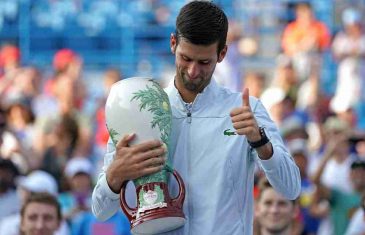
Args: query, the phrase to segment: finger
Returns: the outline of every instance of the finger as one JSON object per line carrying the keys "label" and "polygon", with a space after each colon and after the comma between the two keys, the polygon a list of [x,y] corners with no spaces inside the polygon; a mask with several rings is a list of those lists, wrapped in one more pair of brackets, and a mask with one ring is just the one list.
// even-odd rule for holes
{"label": "finger", "polygon": [[155,158],[164,155],[166,153],[166,149],[162,147],[159,148],[150,150],[146,152],[141,153],[136,160],[137,162],[141,162],[151,158]]}
{"label": "finger", "polygon": [[135,138],[135,134],[134,133],[126,135],[118,142],[116,147],[119,148],[125,147],[129,146],[129,142]]}
{"label": "finger", "polygon": [[135,151],[138,152],[145,152],[152,149],[162,147],[160,146],[164,146],[163,145],[162,141],[158,140],[150,140],[152,141],[147,141],[133,146]]}
{"label": "finger", "polygon": [[150,158],[146,160],[141,163],[140,162],[140,166],[143,170],[145,168],[158,166],[163,165],[165,164],[166,160],[166,158],[162,156],[157,157],[151,158]]}
{"label": "finger", "polygon": [[249,120],[253,118],[253,114],[250,112],[245,112],[240,114],[232,116],[231,115],[231,120],[233,123],[242,121],[247,120]]}
{"label": "finger", "polygon": [[236,129],[236,133],[239,135],[246,135],[252,132],[253,130],[253,128],[251,127],[246,127],[242,128]]}
{"label": "finger", "polygon": [[247,88],[245,88],[243,94],[242,93],[243,106],[247,106],[250,107],[249,100],[249,89]]}
{"label": "finger", "polygon": [[147,168],[146,168],[142,171],[140,176],[150,175],[151,174],[156,173],[160,171],[164,168],[164,165],[159,165],[161,166],[155,166]]}
{"label": "finger", "polygon": [[253,128],[255,123],[253,122],[255,121],[249,120],[245,121],[237,122],[233,123],[233,127],[237,130],[247,128]]}

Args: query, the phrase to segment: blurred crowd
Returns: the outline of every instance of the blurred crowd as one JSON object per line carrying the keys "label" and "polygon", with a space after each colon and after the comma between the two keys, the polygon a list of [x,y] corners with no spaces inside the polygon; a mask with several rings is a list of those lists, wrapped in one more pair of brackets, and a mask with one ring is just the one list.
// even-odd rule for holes
{"label": "blurred crowd", "polygon": [[[343,27],[333,35],[324,22],[316,19],[311,5],[307,3],[298,3],[295,8],[296,18],[286,25],[281,36],[281,53],[277,55],[275,72],[269,74],[258,71],[241,71],[239,62],[243,54],[247,56],[257,49],[254,41],[240,39],[239,25],[231,20],[228,39],[229,49],[225,60],[218,65],[214,76],[219,83],[235,91],[241,91],[248,86],[251,95],[258,97],[267,109],[278,127],[287,146],[300,170],[302,181],[302,194],[296,201],[289,201],[271,190],[260,169],[256,170],[255,185],[255,234],[284,234],[285,228],[291,234],[356,235],[365,234],[364,196],[365,190],[365,35],[362,12],[354,8],[346,8],[341,14]],[[98,96],[93,94],[83,76],[85,68],[82,57],[74,50],[64,48],[56,52],[51,63],[51,75],[36,67],[21,65],[22,51],[15,45],[6,43],[1,46],[0,55],[0,235],[20,234],[21,208],[34,193],[46,192],[56,198],[61,208],[62,220],[56,234],[129,234],[129,223],[121,211],[106,222],[96,221],[90,210],[92,190],[100,169],[109,135],[105,125],[104,105],[112,84],[123,78],[122,71],[110,67],[102,73]],[[337,63],[336,90],[330,95],[325,92],[321,78],[323,59],[322,52],[330,50]],[[159,20],[168,19],[162,7]],[[166,74],[167,79],[172,79],[171,74]],[[163,87],[165,81],[161,79]]]}

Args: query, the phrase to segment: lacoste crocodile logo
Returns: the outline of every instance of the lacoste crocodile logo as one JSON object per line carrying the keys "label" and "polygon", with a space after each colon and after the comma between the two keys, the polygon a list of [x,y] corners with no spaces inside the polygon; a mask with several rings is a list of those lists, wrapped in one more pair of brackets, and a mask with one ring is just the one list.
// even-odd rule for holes
{"label": "lacoste crocodile logo", "polygon": [[237,134],[233,131],[230,131],[230,129],[225,129],[227,130],[224,130],[223,134],[227,136],[230,136],[235,135]]}

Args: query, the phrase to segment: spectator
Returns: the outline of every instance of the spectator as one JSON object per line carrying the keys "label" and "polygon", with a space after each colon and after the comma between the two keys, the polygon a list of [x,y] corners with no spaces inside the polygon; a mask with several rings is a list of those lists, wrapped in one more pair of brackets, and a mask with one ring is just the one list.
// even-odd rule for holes
{"label": "spectator", "polygon": [[[21,201],[22,206],[29,198],[32,194],[37,193],[47,193],[57,197],[58,193],[58,189],[57,184],[55,180],[51,175],[46,172],[37,170],[32,172],[28,175],[20,179],[17,190],[18,195]],[[7,217],[2,220],[0,224],[0,234],[13,235],[20,235],[20,225],[21,215],[18,213]],[[62,221],[60,226],[55,235],[70,235],[69,229],[65,221]]]}
{"label": "spectator", "polygon": [[70,222],[81,212],[90,210],[91,206],[92,181],[93,171],[93,167],[90,161],[85,158],[80,157],[76,157],[69,160],[66,165],[64,173],[69,187],[69,190],[60,194],[59,196],[59,200],[61,204],[62,213],[66,219]]}
{"label": "spectator", "polygon": [[304,226],[303,231],[304,234],[311,235],[317,234],[318,226],[319,228],[320,219],[313,216],[311,212],[313,206],[319,207],[317,205],[313,205],[312,202],[314,195],[315,190],[315,186],[311,180],[308,175],[308,164],[310,156],[307,145],[307,141],[303,139],[295,139],[288,142],[288,148],[294,159],[296,163],[299,168],[301,176],[301,193],[299,197],[299,202],[301,222]]}
{"label": "spectator", "polygon": [[255,220],[254,235],[272,235],[276,234],[285,235],[300,235],[302,230],[302,225],[298,224],[295,220],[299,212],[299,208],[297,202],[289,200],[285,198],[279,193],[274,190],[266,178],[262,178],[259,184],[259,195],[256,202],[255,207]]}
{"label": "spectator", "polygon": [[[336,34],[332,46],[334,56],[339,62],[337,77],[337,85],[335,94],[331,101],[330,106],[333,111],[337,113],[343,113],[351,109],[355,109],[360,106],[365,102],[365,43],[365,35],[362,29],[361,21],[362,22],[360,11],[348,7],[342,14],[342,21],[345,29]],[[363,119],[362,115],[358,115],[359,118]]]}
{"label": "spectator", "polygon": [[22,207],[21,212],[21,224],[20,228],[22,234],[27,235],[39,234],[46,235],[53,235],[60,226],[62,219],[61,211],[60,206],[56,199],[53,195],[45,193],[37,193],[30,196],[25,202]]}
{"label": "spectator", "polygon": [[306,80],[311,72],[312,66],[313,64],[320,63],[318,53],[322,52],[329,46],[330,40],[330,34],[326,25],[315,18],[312,8],[309,2],[299,2],[296,6],[296,19],[285,27],[282,39],[282,46],[285,54],[293,60],[295,71],[296,69],[300,81]]}

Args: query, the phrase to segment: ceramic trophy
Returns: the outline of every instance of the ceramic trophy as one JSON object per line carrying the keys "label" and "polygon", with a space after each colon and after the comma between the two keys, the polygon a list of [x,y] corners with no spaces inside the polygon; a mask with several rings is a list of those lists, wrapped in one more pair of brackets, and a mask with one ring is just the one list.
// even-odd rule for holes
{"label": "ceramic trophy", "polygon": [[[150,78],[134,77],[119,81],[113,85],[107,99],[105,108],[106,122],[109,133],[115,146],[124,135],[135,133],[136,135],[130,145],[136,144],[150,140],[158,139],[164,142],[169,150],[169,136],[171,131],[172,121],[171,109],[168,97],[158,83]],[[185,187],[182,179],[176,170],[174,170],[166,164],[163,170],[154,174],[149,175],[133,180],[136,189],[137,201],[137,208],[131,208],[127,203],[125,198],[126,188],[126,183],[122,186],[120,197],[121,207],[131,223],[131,230],[133,234],[157,234],[173,230],[184,225],[185,219],[182,208],[185,197]],[[168,189],[168,173],[172,173],[178,182],[179,188],[179,195],[175,198],[171,198]]]}

